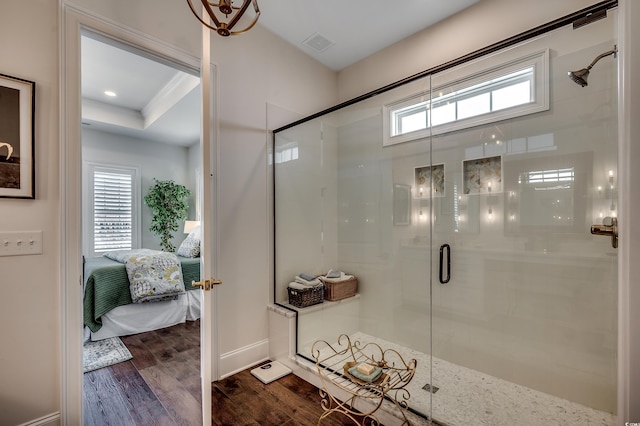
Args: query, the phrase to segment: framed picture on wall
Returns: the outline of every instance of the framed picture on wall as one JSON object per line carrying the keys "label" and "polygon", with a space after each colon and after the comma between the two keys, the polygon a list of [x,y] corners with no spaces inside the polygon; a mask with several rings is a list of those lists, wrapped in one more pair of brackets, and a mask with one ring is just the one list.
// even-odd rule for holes
{"label": "framed picture on wall", "polygon": [[0,74],[0,197],[9,198],[35,198],[34,142],[35,82]]}
{"label": "framed picture on wall", "polygon": [[430,197],[430,191],[433,191],[431,195],[433,197],[443,197],[445,194],[445,171],[444,164],[437,164],[439,165],[424,166],[416,167],[414,173],[415,177],[416,197],[421,198],[426,198]]}

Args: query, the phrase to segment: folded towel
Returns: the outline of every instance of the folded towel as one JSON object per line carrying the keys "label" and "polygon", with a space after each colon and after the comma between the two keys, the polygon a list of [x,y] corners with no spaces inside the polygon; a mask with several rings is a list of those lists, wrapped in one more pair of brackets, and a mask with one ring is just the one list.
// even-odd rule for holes
{"label": "folded towel", "polygon": [[300,290],[307,290],[314,287],[312,287],[296,282],[292,282],[288,284],[289,289],[290,288]]}
{"label": "folded towel", "polygon": [[315,279],[316,277],[312,275],[304,273],[300,273],[298,276],[303,279],[307,281],[311,281]]}
{"label": "folded towel", "polygon": [[354,277],[353,275],[345,274],[344,272],[340,272],[340,277],[334,278],[329,277],[327,276],[323,277],[323,281],[332,283],[336,283],[352,279]]}
{"label": "folded towel", "polygon": [[296,276],[294,280],[294,281],[304,285],[312,287],[313,286],[322,285],[322,283],[319,279],[315,278],[312,279],[314,280],[307,280],[299,276]]}
{"label": "folded towel", "polygon": [[341,276],[342,272],[338,270],[330,269],[326,275],[327,278],[338,278]]}
{"label": "folded towel", "polygon": [[382,368],[378,367],[375,367],[373,372],[368,375],[364,374],[359,371],[357,365],[348,369],[348,373],[360,380],[367,382],[373,382],[381,376],[382,372]]}

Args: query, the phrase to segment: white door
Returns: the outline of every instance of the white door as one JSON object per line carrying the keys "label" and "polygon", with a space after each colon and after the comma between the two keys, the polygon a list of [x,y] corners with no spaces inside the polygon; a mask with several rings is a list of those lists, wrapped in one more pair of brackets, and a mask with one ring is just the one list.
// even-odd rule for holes
{"label": "white door", "polygon": [[201,270],[205,285],[202,287],[201,330],[200,342],[201,346],[201,381],[203,426],[211,423],[211,383],[217,379],[217,357],[212,360],[212,354],[217,352],[212,347],[215,343],[214,312],[219,311],[213,309],[213,297],[215,293],[215,288],[209,289],[209,285],[220,283],[214,277],[215,269],[215,259],[217,250],[214,214],[216,206],[214,194],[217,194],[215,176],[217,160],[217,152],[214,128],[215,98],[214,94],[215,84],[215,67],[203,65],[210,63],[210,31],[203,26],[202,37],[202,56],[201,79],[202,101],[202,125],[200,151],[202,162],[202,213]]}

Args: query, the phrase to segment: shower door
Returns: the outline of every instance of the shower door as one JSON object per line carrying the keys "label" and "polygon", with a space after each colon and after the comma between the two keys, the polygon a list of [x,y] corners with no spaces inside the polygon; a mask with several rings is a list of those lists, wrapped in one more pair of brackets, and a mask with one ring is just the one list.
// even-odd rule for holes
{"label": "shower door", "polygon": [[[611,236],[591,235],[591,225],[613,224],[617,215],[617,59],[610,52],[616,48],[616,10],[610,16],[580,28],[563,27],[436,74],[424,76],[274,131],[274,302],[296,311],[296,354],[312,361],[311,348],[317,339],[335,343],[341,334],[397,350],[408,359],[418,359],[416,374],[406,390],[410,410],[446,425],[532,425],[613,424],[616,401],[617,298],[617,255]],[[297,274],[323,275],[334,268],[358,277],[357,295],[341,300],[292,307],[287,289]],[[568,71],[581,69],[603,54],[583,87],[568,77]]]}
{"label": "shower door", "polygon": [[[589,424],[611,424],[616,405],[617,291],[617,255],[611,237],[591,235],[591,225],[614,222],[617,211],[617,65],[615,57],[604,58],[593,68],[587,86],[582,87],[567,77],[567,72],[588,65],[594,57],[615,47],[615,15],[579,29],[561,28],[525,44],[432,76],[432,119],[436,121],[443,98],[453,114],[444,122],[471,121],[500,109],[511,110],[510,102],[519,96],[516,82],[526,88],[523,96],[548,96],[548,105],[535,113],[477,125],[438,132],[434,124],[431,145],[431,183],[442,190],[433,192],[429,202],[432,245],[432,418],[449,425],[483,424],[506,425],[517,419],[521,425],[558,424],[587,424],[585,416],[592,416]],[[541,79],[523,77],[510,69],[500,75],[499,68],[540,53],[546,58],[533,67],[535,73],[549,73]],[[481,83],[468,84],[470,76],[489,75],[487,70],[498,70],[484,90]],[[504,75],[515,76],[510,82],[500,80]],[[542,93],[534,90],[543,84]]]}

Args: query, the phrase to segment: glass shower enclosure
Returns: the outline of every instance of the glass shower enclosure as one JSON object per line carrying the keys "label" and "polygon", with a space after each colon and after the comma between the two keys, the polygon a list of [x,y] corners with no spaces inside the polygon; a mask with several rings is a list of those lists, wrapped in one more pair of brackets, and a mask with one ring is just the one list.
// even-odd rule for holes
{"label": "glass shower enclosure", "polygon": [[[364,342],[374,342],[418,360],[418,367],[409,388],[409,408],[420,416],[447,425],[481,424],[506,425],[518,418],[519,424],[614,424],[616,404],[617,294],[617,255],[613,237],[591,234],[591,225],[611,224],[616,220],[617,119],[616,9],[610,9],[606,18],[575,29],[571,24],[551,28],[542,34],[428,72],[397,85],[274,131],[273,153],[275,226],[274,269],[275,302],[297,312],[297,354],[311,361],[311,345],[318,340],[335,341],[341,333]],[[299,274],[324,275],[333,268],[358,278],[356,296],[299,307],[290,304],[288,286]],[[568,71],[583,68],[604,52],[584,87],[567,76]]]}

